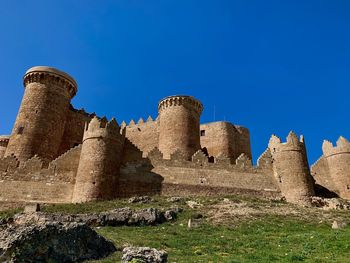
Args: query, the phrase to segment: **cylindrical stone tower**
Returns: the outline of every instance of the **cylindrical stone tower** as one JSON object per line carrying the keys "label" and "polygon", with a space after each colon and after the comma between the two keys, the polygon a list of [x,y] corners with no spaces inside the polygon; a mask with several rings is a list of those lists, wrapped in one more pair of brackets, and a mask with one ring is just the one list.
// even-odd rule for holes
{"label": "cylindrical stone tower", "polygon": [[342,198],[346,199],[350,199],[350,144],[348,140],[341,136],[336,143],[336,146],[333,146],[331,142],[325,140],[322,147],[323,153],[323,157],[327,161],[328,167],[328,171],[330,178],[331,178],[336,189],[336,193]]}
{"label": "cylindrical stone tower", "polygon": [[292,132],[290,132],[285,143],[281,143],[281,140],[277,137],[273,135],[270,140],[269,145],[273,160],[273,167],[274,175],[280,188],[282,194],[288,202],[292,203],[308,205],[310,204],[310,197],[314,195],[314,184],[311,176],[306,154],[306,150],[303,137],[299,140],[297,136]]}
{"label": "cylindrical stone tower", "polygon": [[190,96],[169,96],[160,101],[158,106],[159,120],[159,148],[165,159],[170,159],[171,154],[178,150],[179,150],[190,160],[192,155],[198,150],[201,149],[200,142],[200,118],[203,108],[201,102]]}
{"label": "cylindrical stone tower", "polygon": [[9,140],[9,136],[0,136],[0,159],[4,157],[5,153]]}
{"label": "cylindrical stone tower", "polygon": [[13,154],[21,161],[27,160],[36,154],[43,159],[49,161],[55,158],[64,132],[66,117],[70,102],[77,92],[77,85],[74,79],[67,74],[54,68],[42,66],[38,66],[30,69],[24,74],[24,81],[25,91],[19,111],[5,155],[6,156]]}
{"label": "cylindrical stone tower", "polygon": [[74,187],[72,202],[76,203],[97,200],[111,199],[116,197],[118,189],[118,179],[120,167],[120,163],[122,156],[125,137],[125,134],[121,135],[120,132],[120,128],[115,120],[113,118],[109,123],[104,119],[100,120],[95,116],[86,127],[84,134],[80,159],[76,178],[75,189]]}

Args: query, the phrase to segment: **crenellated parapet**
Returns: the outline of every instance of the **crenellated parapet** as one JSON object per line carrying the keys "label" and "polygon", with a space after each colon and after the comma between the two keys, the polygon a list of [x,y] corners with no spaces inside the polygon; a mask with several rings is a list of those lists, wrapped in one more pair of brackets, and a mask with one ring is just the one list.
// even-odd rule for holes
{"label": "crenellated parapet", "polygon": [[317,180],[318,181],[326,186],[334,186],[333,190],[342,198],[350,199],[350,144],[348,140],[341,135],[337,141],[335,146],[329,141],[325,140],[322,146],[323,156],[312,168],[313,173]]}
{"label": "crenellated parapet", "polygon": [[163,99],[159,102],[158,108],[158,112],[160,113],[164,110],[170,107],[177,106],[183,106],[193,108],[200,116],[203,110],[203,107],[202,103],[198,100],[191,96],[180,95],[176,95],[174,96],[169,96]]}
{"label": "crenellated parapet", "polygon": [[41,83],[50,85],[54,84],[61,87],[66,89],[69,93],[72,99],[76,95],[77,91],[77,84],[75,80],[71,76],[64,72],[54,68],[45,66],[36,66],[29,69],[25,74],[23,78],[23,83],[26,88],[29,83]]}
{"label": "crenellated parapet", "polygon": [[154,121],[153,118],[150,116],[147,117],[146,121],[141,117],[136,123],[134,119],[132,119],[130,120],[128,125],[125,121],[122,121],[121,126],[121,127],[130,128],[140,128],[151,125],[158,124],[158,119],[157,117]]}
{"label": "crenellated parapet", "polygon": [[275,135],[272,135],[269,142],[269,149],[270,149],[272,153],[287,151],[305,151],[305,146],[304,137],[301,135],[299,139],[295,133],[291,131],[288,135],[286,139],[286,142],[281,142],[281,139]]}
{"label": "crenellated parapet", "polygon": [[282,193],[288,202],[307,205],[310,205],[310,197],[314,195],[314,183],[310,173],[306,152],[305,144],[303,136],[298,137],[294,132],[290,132],[287,137],[285,142],[281,142],[281,139],[274,135],[272,135],[269,143],[269,150],[272,156],[272,162],[273,172],[277,183]]}
{"label": "crenellated parapet", "polygon": [[348,140],[342,136],[340,136],[336,143],[336,146],[333,146],[332,142],[328,141],[329,140],[324,140],[322,147],[323,155],[326,157],[330,157],[328,156],[339,154],[350,153],[350,144]]}
{"label": "crenellated parapet", "polygon": [[84,116],[89,118],[93,118],[93,117],[97,116],[95,112],[91,113],[87,112],[84,108],[76,109],[71,105],[70,104],[70,108],[69,108],[72,112],[83,115]]}
{"label": "crenellated parapet", "polygon": [[124,140],[120,133],[121,129],[117,122],[114,118],[110,121],[108,121],[104,118],[100,119],[99,118],[95,116],[90,122],[91,123],[85,125],[85,130],[83,138],[83,142],[90,139],[99,139],[118,140],[116,141]]}
{"label": "crenellated parapet", "polygon": [[6,143],[7,144],[10,138],[10,135],[0,135],[0,143]]}

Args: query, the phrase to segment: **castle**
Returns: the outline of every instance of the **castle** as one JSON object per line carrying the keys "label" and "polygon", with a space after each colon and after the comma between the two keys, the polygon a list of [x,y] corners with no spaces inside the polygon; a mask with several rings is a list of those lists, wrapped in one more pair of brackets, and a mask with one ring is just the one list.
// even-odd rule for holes
{"label": "castle", "polygon": [[72,108],[71,99],[77,94],[77,83],[71,76],[55,68],[39,66],[29,69],[25,74],[23,80],[25,90],[23,99],[12,132],[11,136],[0,136],[0,201],[63,203],[82,202],[146,194],[181,195],[237,194],[273,197],[284,197],[288,202],[307,205],[313,195],[333,195],[350,200],[350,144],[345,138],[340,137],[335,147],[328,140],[323,143],[323,156],[310,168],[308,163],[304,139],[290,132],[285,143],[273,134],[266,149],[259,158],[256,167],[252,165],[251,156],[250,137],[248,129],[228,122],[214,122],[200,125],[200,118],[203,108],[201,102],[190,96],[169,96],[159,101],[157,118],[140,119],[136,124],[132,119],[128,125],[124,121],[119,125],[115,119],[109,120]]}

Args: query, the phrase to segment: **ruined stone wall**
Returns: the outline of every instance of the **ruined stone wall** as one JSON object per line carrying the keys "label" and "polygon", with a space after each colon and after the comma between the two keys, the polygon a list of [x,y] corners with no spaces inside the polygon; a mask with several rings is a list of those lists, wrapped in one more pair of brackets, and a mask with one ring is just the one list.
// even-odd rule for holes
{"label": "ruined stone wall", "polygon": [[307,159],[306,150],[303,138],[300,139],[292,132],[288,135],[286,143],[281,143],[281,140],[277,137],[273,135],[270,140],[269,145],[269,149],[272,155],[273,161],[273,168],[274,174],[282,193],[288,202],[308,205],[310,202],[310,197],[314,195],[313,181],[311,176]]}
{"label": "ruined stone wall", "polygon": [[159,139],[159,124],[158,120],[154,120],[150,117],[145,121],[142,120],[144,119],[140,119],[137,124],[132,120],[128,126],[124,125],[126,130],[126,138],[130,140],[135,146],[143,152],[143,157],[146,157],[148,153],[156,147],[158,147]]}
{"label": "ruined stone wall", "polygon": [[67,114],[71,99],[75,94],[77,90],[77,86],[75,82],[71,77],[64,73],[55,69],[46,67],[34,67],[27,71],[24,77],[25,92],[22,101],[6,152],[4,156],[9,156],[13,154],[20,160],[27,160],[36,154],[42,158],[49,161],[57,157],[59,148],[64,131]]}
{"label": "ruined stone wall", "polygon": [[231,123],[225,122],[214,122],[200,125],[200,139],[201,147],[207,149],[209,156],[220,157],[218,156],[229,158],[232,162],[239,157],[243,153],[244,153],[251,158],[250,137],[248,129],[241,127],[232,125]]}
{"label": "ruined stone wall", "polygon": [[[334,147],[331,142],[325,140],[322,147],[323,153],[322,161],[323,165],[318,164],[317,166],[313,167],[313,172],[320,183],[323,183],[323,185],[330,186],[341,198],[350,199],[350,143],[345,138],[341,136]],[[326,182],[329,178],[332,183]],[[319,179],[322,175],[322,180]]]}
{"label": "ruined stone wall", "polygon": [[195,152],[201,148],[200,143],[200,117],[203,107],[201,103],[192,97],[188,96],[172,96],[164,99],[160,102],[158,107],[159,119],[159,149],[164,155],[164,159],[169,159],[172,153],[178,150],[182,151],[189,160]]}
{"label": "ruined stone wall", "polygon": [[9,140],[9,137],[11,136],[0,136],[0,159],[4,157],[6,150]]}
{"label": "ruined stone wall", "polygon": [[109,122],[106,120],[100,120],[95,116],[86,127],[84,134],[82,147],[76,179],[73,196],[73,202],[84,202],[94,200],[102,200],[115,198],[117,193],[119,172],[123,149],[124,144],[125,134],[120,134],[120,128],[115,120],[113,119]]}
{"label": "ruined stone wall", "polygon": [[67,114],[67,117],[64,132],[61,143],[60,144],[58,155],[60,155],[64,153],[70,149],[82,143],[84,131],[85,124],[90,122],[90,120],[96,115],[87,113],[82,109],[83,110],[77,110],[72,107],[71,107]]}

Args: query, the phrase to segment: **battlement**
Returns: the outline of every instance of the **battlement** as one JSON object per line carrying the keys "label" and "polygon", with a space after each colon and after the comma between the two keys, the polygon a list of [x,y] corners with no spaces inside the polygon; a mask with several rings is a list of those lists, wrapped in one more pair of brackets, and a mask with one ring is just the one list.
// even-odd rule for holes
{"label": "battlement", "polygon": [[323,155],[326,157],[338,154],[345,153],[350,153],[350,144],[348,140],[342,136],[340,136],[336,143],[336,146],[333,146],[332,142],[325,140],[324,139],[322,147]]}
{"label": "battlement", "polygon": [[92,112],[94,113],[90,113],[86,112],[84,108],[79,109],[75,109],[71,104],[70,106],[70,111],[83,115],[83,116],[93,118],[91,117],[97,116],[96,113]]}
{"label": "battlement", "polygon": [[270,149],[273,153],[287,151],[302,151],[306,148],[305,147],[304,137],[301,135],[299,139],[296,134],[292,131],[287,135],[286,142],[282,143],[280,138],[275,135],[272,135],[269,142],[269,147]]}
{"label": "battlement", "polygon": [[77,91],[77,84],[76,82],[71,76],[64,72],[54,68],[45,66],[35,66],[26,71],[26,72],[23,78],[23,83],[25,87],[29,84],[35,82],[39,82],[39,83],[43,81],[48,80],[52,83],[56,82],[57,84],[61,85],[67,89],[72,99],[76,95]]}
{"label": "battlement", "polygon": [[141,127],[149,124],[153,124],[157,122],[158,122],[158,118],[154,119],[153,120],[152,116],[148,116],[148,117],[145,122],[144,119],[141,117],[136,123],[132,118],[129,122],[129,124],[127,124],[124,120],[121,124],[121,127],[124,128],[130,128]]}
{"label": "battlement", "polygon": [[160,101],[158,107],[158,111],[159,113],[163,110],[169,107],[175,106],[186,105],[194,108],[199,115],[201,114],[203,110],[203,106],[201,102],[193,97],[191,96],[180,95],[177,95],[173,96],[169,96],[165,98]]}
{"label": "battlement", "polygon": [[121,136],[120,132],[121,130],[116,120],[113,118],[109,121],[108,122],[106,118],[99,119],[97,116],[93,117],[89,124],[86,123],[85,128],[85,130],[83,138],[83,142],[86,140],[96,138],[106,138],[114,140],[118,140]]}
{"label": "battlement", "polygon": [[9,135],[0,135],[0,145],[7,145],[9,141],[10,137]]}

